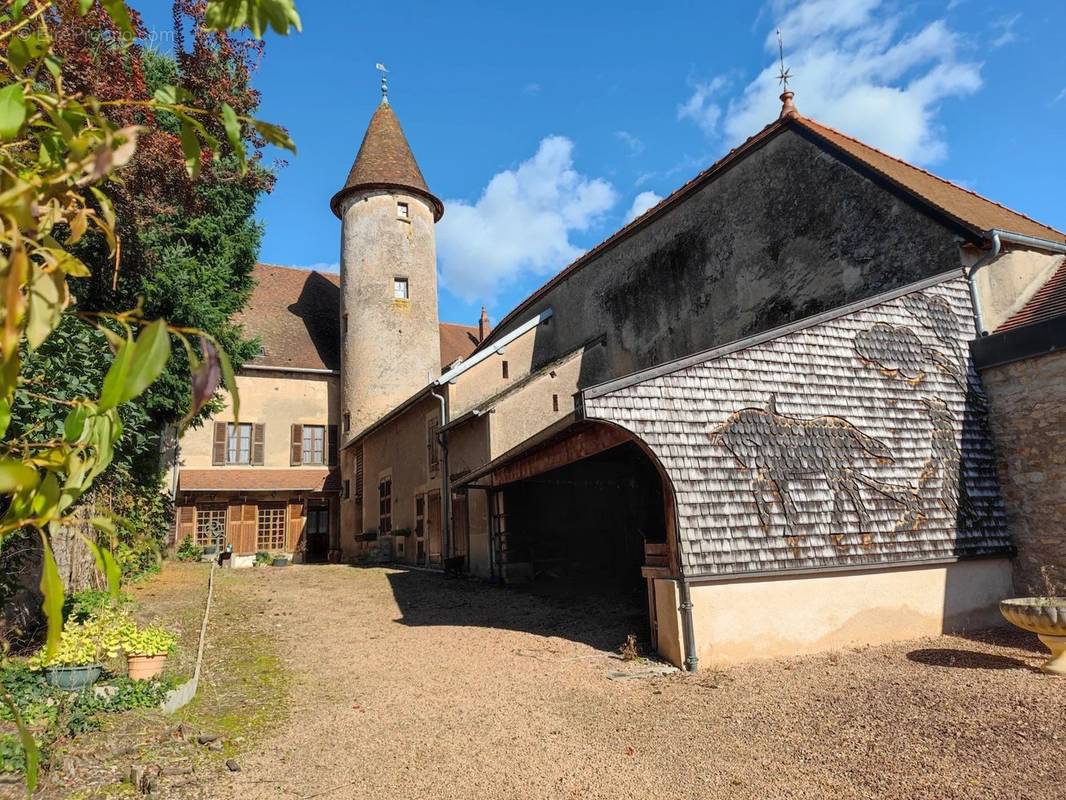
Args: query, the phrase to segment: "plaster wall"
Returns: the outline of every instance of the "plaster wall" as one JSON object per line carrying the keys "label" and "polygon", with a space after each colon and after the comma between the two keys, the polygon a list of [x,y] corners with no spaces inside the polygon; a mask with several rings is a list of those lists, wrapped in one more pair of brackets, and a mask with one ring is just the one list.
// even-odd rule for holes
{"label": "plaster wall", "polygon": [[[740,580],[691,586],[694,630],[700,669],[719,667],[752,659],[794,656],[862,645],[872,645],[1002,624],[997,602],[1012,593],[1010,562],[1005,559],[984,559],[944,564],[847,573]],[[680,667],[683,655],[674,581],[656,581],[660,652]]]}
{"label": "plaster wall", "polygon": [[[352,194],[342,205],[341,294],[342,411],[351,414],[351,429],[344,434],[345,441],[415,393],[440,372],[439,335],[434,221],[432,210],[424,199],[400,192],[367,191]],[[409,300],[394,298],[394,278],[406,278],[409,283]],[[398,216],[398,203],[407,203],[409,217]],[[343,320],[347,313],[347,332]]]}
{"label": "plaster wall", "polygon": [[1036,250],[1005,249],[997,259],[978,270],[975,280],[981,303],[984,328],[992,332],[1017,311],[1023,307],[1063,262],[1063,256],[1043,253]]}
{"label": "plaster wall", "polygon": [[[236,378],[240,401],[240,422],[264,423],[265,444],[263,468],[290,468],[291,424],[337,424],[339,416],[339,380],[336,376],[296,373],[255,371],[239,373]],[[225,408],[201,426],[187,430],[181,441],[180,466],[191,469],[248,469],[250,465],[212,466],[213,421],[232,421],[230,398],[224,394]],[[318,466],[309,469],[322,469]]]}
{"label": "plaster wall", "polygon": [[555,312],[550,325],[537,327],[534,363],[544,363],[603,333],[607,335],[607,357],[580,377],[583,387],[748,336],[961,266],[955,233],[830,155],[791,129],[787,129],[646,226],[642,227],[560,281],[521,313],[492,332],[490,342],[549,306]]}
{"label": "plaster wall", "polygon": [[981,371],[982,380],[990,402],[989,418],[996,444],[1000,482],[1007,514],[1008,527],[1017,550],[1015,562],[1015,583],[1020,594],[1066,594],[1066,349]]}
{"label": "plaster wall", "polygon": [[[537,330],[544,325],[527,332],[510,343],[501,351],[472,366],[449,386],[449,415],[454,419],[473,408],[481,401],[493,396],[527,376],[534,368],[533,361]],[[507,363],[508,377],[503,377],[503,362]]]}

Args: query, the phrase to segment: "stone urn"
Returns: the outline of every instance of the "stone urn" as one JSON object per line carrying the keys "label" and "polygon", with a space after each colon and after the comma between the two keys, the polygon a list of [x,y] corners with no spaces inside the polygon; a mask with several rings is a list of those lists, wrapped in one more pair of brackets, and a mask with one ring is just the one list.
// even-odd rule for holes
{"label": "stone urn", "polygon": [[1042,643],[1050,650],[1052,655],[1040,668],[1046,673],[1066,676],[1066,597],[1044,597],[1042,598],[1017,598],[1001,601],[1000,608],[1002,615],[1010,622],[1018,627],[1037,634]]}

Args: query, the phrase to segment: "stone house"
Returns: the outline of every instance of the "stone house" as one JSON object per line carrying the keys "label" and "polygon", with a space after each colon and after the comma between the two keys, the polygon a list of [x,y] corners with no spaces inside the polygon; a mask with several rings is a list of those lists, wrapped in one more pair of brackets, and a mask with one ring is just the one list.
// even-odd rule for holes
{"label": "stone house", "polygon": [[[256,287],[238,322],[260,342],[260,355],[244,365],[236,377],[241,400],[240,419],[235,424],[227,397],[226,407],[202,427],[188,431],[182,439],[175,478],[176,538],[190,537],[199,545],[222,544],[242,556],[262,551],[291,554],[301,561],[324,561],[340,552],[340,493],[342,484],[338,467],[339,430],[342,423],[340,395],[340,292],[338,275],[263,264],[255,266]],[[478,343],[476,327],[440,324],[440,357],[449,362],[469,354]]]}
{"label": "stone house", "polygon": [[434,226],[446,209],[429,190],[391,106],[384,98],[372,119],[347,180],[330,204],[342,225],[339,325],[339,524],[330,545],[346,559],[449,568],[493,581],[522,583],[641,610],[652,643],[667,659],[690,667],[936,633],[994,623],[997,601],[1012,591],[1011,495],[1004,509],[986,393],[969,348],[978,331],[996,330],[1020,313],[1061,266],[1065,235],[800,115],[786,92],[781,117],[550,279],[489,329],[484,317],[468,351],[446,359],[438,320]]}

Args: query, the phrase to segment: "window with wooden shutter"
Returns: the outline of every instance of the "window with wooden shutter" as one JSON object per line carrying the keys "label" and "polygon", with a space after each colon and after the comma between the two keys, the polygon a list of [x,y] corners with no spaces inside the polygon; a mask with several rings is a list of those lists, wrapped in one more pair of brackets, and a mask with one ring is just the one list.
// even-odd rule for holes
{"label": "window with wooden shutter", "polygon": [[193,537],[195,530],[194,526],[196,515],[196,509],[194,505],[178,506],[176,515],[177,523],[176,540],[179,544],[187,537]]}
{"label": "window with wooden shutter", "polygon": [[265,425],[261,423],[256,423],[253,427],[253,431],[251,453],[251,461],[252,465],[264,465],[265,437]]}
{"label": "window with wooden shutter", "polygon": [[215,422],[214,425],[212,455],[212,465],[222,465],[226,463],[227,459],[227,422]]}
{"label": "window with wooden shutter", "polygon": [[354,497],[357,502],[362,502],[364,494],[363,488],[364,484],[364,457],[362,444],[355,449],[354,460],[354,474],[355,488]]}
{"label": "window with wooden shutter", "polygon": [[328,443],[328,466],[334,467],[338,464],[338,425],[327,425]]}
{"label": "window with wooden shutter", "polygon": [[303,464],[303,425],[297,424],[292,424],[291,429],[290,456],[290,466],[297,466]]}

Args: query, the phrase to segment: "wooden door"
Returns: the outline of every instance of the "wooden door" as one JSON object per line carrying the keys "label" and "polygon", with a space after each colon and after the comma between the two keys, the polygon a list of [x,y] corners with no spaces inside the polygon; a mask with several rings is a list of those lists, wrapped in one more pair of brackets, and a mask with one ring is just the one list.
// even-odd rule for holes
{"label": "wooden door", "polygon": [[[452,495],[452,538],[451,555],[467,557],[469,553],[469,529],[467,497],[467,493],[457,493]],[[464,562],[468,569],[470,565]]]}
{"label": "wooden door", "polygon": [[427,509],[426,524],[429,565],[442,565],[442,540],[441,517],[441,496],[439,491],[434,491],[427,496]]}

